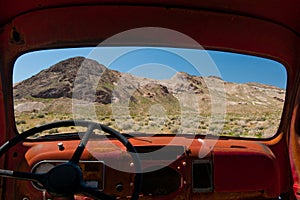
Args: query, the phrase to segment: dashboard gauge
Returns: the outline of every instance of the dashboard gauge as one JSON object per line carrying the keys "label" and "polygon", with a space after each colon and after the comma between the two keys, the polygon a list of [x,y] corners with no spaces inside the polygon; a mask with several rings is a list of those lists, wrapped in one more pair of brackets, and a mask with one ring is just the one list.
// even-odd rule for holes
{"label": "dashboard gauge", "polygon": [[[104,162],[102,161],[79,161],[79,166],[81,169],[83,173],[83,177],[85,182],[88,186],[102,190],[104,189]],[[67,160],[44,160],[39,162],[33,166],[31,172],[39,174],[48,172],[53,168],[58,165],[61,164],[68,162]],[[44,190],[44,187],[40,184],[36,182],[32,181],[33,186],[37,189],[40,190]]]}
{"label": "dashboard gauge", "polygon": [[45,173],[49,171],[53,168],[55,167],[55,165],[51,163],[41,163],[41,164],[37,166],[37,168],[32,172],[37,173]]}
{"label": "dashboard gauge", "polygon": [[[41,162],[39,163],[32,168],[32,173],[41,174],[41,173],[45,173],[49,171],[56,166],[55,165],[54,163],[42,162]],[[40,190],[44,190],[43,186],[40,183],[32,181],[33,186],[38,189]]]}

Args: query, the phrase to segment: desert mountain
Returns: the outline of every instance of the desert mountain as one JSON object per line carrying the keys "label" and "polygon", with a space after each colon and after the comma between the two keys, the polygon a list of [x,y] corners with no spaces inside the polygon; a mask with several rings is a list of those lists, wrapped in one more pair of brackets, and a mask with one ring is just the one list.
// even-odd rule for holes
{"label": "desert mountain", "polygon": [[[75,57],[60,62],[19,83],[14,86],[14,97],[17,101],[18,99],[39,98],[49,99],[60,98],[72,98],[73,86],[75,81],[77,93],[73,97],[84,98],[87,96],[93,96],[95,102],[103,104],[110,104],[113,99],[117,100],[123,97],[130,96],[131,100],[137,103],[141,101],[155,101],[161,103],[165,101],[172,102],[177,102],[176,97],[181,94],[191,93],[199,96],[201,103],[210,103],[210,94],[217,92],[217,89],[206,87],[212,83],[221,82],[225,87],[226,99],[229,110],[238,111],[242,105],[244,109],[251,110],[255,107],[262,109],[275,109],[284,102],[285,90],[273,86],[256,83],[251,83],[241,84],[226,82],[218,77],[205,77],[193,76],[183,72],[178,72],[169,80],[155,80],[136,76],[108,69],[96,61],[82,57]],[[94,87],[95,94],[89,94],[91,87]]]}
{"label": "desert mountain", "polygon": [[[100,74],[102,78],[99,81],[99,88],[96,93],[98,102],[106,104],[111,102],[111,91],[108,85],[112,85],[112,84],[116,79],[119,75],[119,73],[115,71],[106,69],[106,67],[93,60],[82,57],[74,57],[60,62],[42,71],[28,79],[25,80],[19,83],[14,86],[14,99],[27,99],[31,97],[36,98],[72,98],[72,93],[73,87],[75,80],[80,86],[80,82],[86,82],[87,78],[98,76]],[[80,69],[86,70],[77,75],[79,70],[82,65],[88,66]],[[94,80],[91,79],[88,83]],[[84,86],[88,86],[85,83]]]}
{"label": "desert mountain", "polygon": [[[16,122],[20,131],[25,130],[39,124],[47,122],[73,118],[72,99],[92,102],[95,106],[97,116],[101,122],[114,128],[125,131],[136,131],[170,133],[182,132],[187,133],[198,133],[203,134],[214,133],[210,117],[212,109],[225,104],[226,117],[222,134],[227,135],[258,137],[269,137],[276,132],[281,115],[285,94],[285,90],[274,86],[257,83],[246,83],[242,84],[227,82],[218,77],[207,77],[193,76],[183,72],[178,72],[168,80],[157,80],[135,76],[131,74],[115,71],[107,68],[96,61],[82,57],[74,57],[60,62],[25,80],[14,85],[14,95]],[[82,119],[89,119],[91,111],[83,109]],[[125,113],[121,110],[116,110],[110,105],[115,105],[119,108],[125,108]],[[116,122],[118,117],[123,117],[121,121]],[[216,101],[220,96],[222,100]]]}

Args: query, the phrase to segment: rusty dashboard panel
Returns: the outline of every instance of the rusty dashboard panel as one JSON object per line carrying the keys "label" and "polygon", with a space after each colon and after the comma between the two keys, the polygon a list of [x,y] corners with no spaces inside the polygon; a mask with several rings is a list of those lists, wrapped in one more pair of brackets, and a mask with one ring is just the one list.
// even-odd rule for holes
{"label": "rusty dashboard panel", "polygon": [[[209,154],[201,158],[199,153],[203,145],[196,139],[190,140],[190,146],[186,147],[176,143],[172,146],[166,147],[171,156],[162,155],[162,157],[148,157],[143,155],[163,148],[164,137],[157,138],[153,136],[151,145],[145,145],[143,141],[135,140],[130,140],[141,155],[142,165],[145,170],[141,193],[142,197],[149,198],[163,197],[168,199],[171,198],[185,198],[187,194],[191,194],[193,200],[204,196],[208,198],[216,197],[221,193],[229,198],[240,193],[246,194],[250,197],[257,196],[255,197],[266,196],[273,197],[279,195],[279,191],[280,185],[276,184],[280,178],[278,171],[278,164],[274,155],[266,145],[253,141],[219,140]],[[83,170],[84,178],[91,186],[115,196],[121,197],[125,197],[131,193],[126,191],[131,191],[134,173],[121,172],[114,169],[106,163],[101,161],[110,157],[110,159],[118,161],[119,164],[128,165],[130,162],[130,158],[124,155],[124,149],[114,140],[110,141],[119,148],[105,148],[104,141],[98,140],[90,143],[103,149],[97,149],[96,154],[92,155],[87,151],[84,152],[80,166]],[[59,164],[66,161],[70,158],[78,143],[75,139],[74,141],[64,141],[65,148],[64,152],[59,150],[55,141],[43,142],[42,145],[37,142],[27,142],[23,145],[28,148],[26,155],[28,165],[34,172],[41,164],[54,165]],[[57,160],[53,159],[54,155],[61,159]],[[158,169],[153,171],[148,170],[152,168]],[[191,139],[183,138],[186,141]]]}

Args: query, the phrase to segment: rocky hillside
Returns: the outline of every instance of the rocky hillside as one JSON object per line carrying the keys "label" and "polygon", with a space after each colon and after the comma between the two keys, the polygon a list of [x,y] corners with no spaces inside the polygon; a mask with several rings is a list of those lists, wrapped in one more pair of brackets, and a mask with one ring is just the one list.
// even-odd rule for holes
{"label": "rocky hillside", "polygon": [[39,98],[60,98],[64,97],[68,98],[72,98],[72,92],[75,78],[77,82],[84,81],[88,78],[87,77],[81,76],[77,76],[77,73],[82,63],[88,66],[89,71],[84,74],[90,77],[94,72],[94,76],[101,74],[103,75],[99,83],[99,88],[97,91],[97,101],[101,103],[110,103],[111,96],[111,92],[110,87],[119,75],[119,73],[112,70],[106,70],[106,67],[93,60],[82,57],[75,57],[60,62],[54,65],[47,69],[43,70],[30,78],[23,81],[19,83],[14,85],[14,97],[17,101],[18,99]]}
{"label": "rocky hillside", "polygon": [[[33,111],[47,113],[61,113],[60,118],[71,114],[71,98],[83,99],[92,97],[93,101],[97,103],[101,112],[111,114],[111,108],[107,107],[114,101],[118,102],[125,98],[130,100],[130,106],[131,114],[138,115],[142,114],[149,115],[148,110],[154,105],[160,105],[166,110],[167,114],[174,115],[180,115],[181,107],[186,105],[179,99],[184,98],[189,99],[189,94],[196,95],[199,104],[201,114],[209,114],[210,110],[212,95],[222,95],[220,89],[214,88],[209,90],[207,86],[219,83],[225,86],[226,102],[226,114],[232,118],[239,115],[243,115],[242,119],[245,121],[242,125],[255,120],[251,119],[247,119],[247,115],[254,117],[260,116],[269,117],[273,120],[279,120],[280,116],[276,119],[271,115],[281,112],[285,96],[285,90],[273,86],[256,83],[249,83],[241,84],[226,82],[218,77],[205,77],[193,76],[183,72],[179,72],[173,76],[170,80],[156,80],[139,77],[129,74],[108,69],[94,60],[83,58],[85,57],[75,57],[60,62],[42,71],[28,79],[14,85],[15,111],[25,119],[26,117],[24,113]],[[76,79],[76,96],[72,94],[74,83]],[[80,68],[83,64],[88,67]],[[90,90],[95,85],[94,90]],[[91,91],[96,91],[92,95]]]}
{"label": "rocky hillside", "polygon": [[[84,86],[91,84],[98,79],[98,84],[96,89],[95,100],[97,103],[107,104],[111,103],[113,95],[117,98],[120,97],[129,91],[134,91],[133,99],[136,99],[135,96],[158,100],[166,97],[170,98],[182,93],[186,93],[199,94],[201,101],[210,101],[209,93],[213,91],[208,91],[207,83],[220,81],[224,83],[226,91],[226,99],[229,107],[247,105],[252,109],[253,106],[267,108],[276,107],[284,101],[285,94],[285,90],[272,86],[255,83],[240,84],[225,82],[221,79],[217,77],[204,77],[192,76],[183,72],[179,72],[173,76],[170,80],[164,80],[160,81],[138,77],[108,69],[104,66],[93,60],[82,57],[76,57],[62,61],[19,83],[14,85],[14,96],[15,100],[21,99],[40,98],[48,99],[51,98],[72,98],[73,85],[76,77],[78,88],[80,88],[80,83],[84,81]],[[83,62],[88,66],[87,71],[77,74],[78,70]],[[81,97],[89,94],[82,94]],[[102,78],[96,78],[100,76]]]}

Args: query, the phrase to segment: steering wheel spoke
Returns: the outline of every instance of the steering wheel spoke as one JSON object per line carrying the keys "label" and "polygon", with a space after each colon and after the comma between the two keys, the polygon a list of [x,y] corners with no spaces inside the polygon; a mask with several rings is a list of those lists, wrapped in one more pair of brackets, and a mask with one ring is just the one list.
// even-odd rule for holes
{"label": "steering wheel spoke", "polygon": [[94,129],[95,129],[96,124],[93,123],[88,125],[88,129],[86,133],[84,135],[75,151],[71,159],[70,158],[70,162],[75,163],[73,164],[78,164],[86,145],[87,145],[87,143],[91,134],[92,134]]}
{"label": "steering wheel spoke", "polygon": [[47,175],[46,173],[40,174],[24,172],[21,172],[9,170],[0,169],[0,176],[10,178],[25,180],[27,180],[39,182],[41,183]]}

